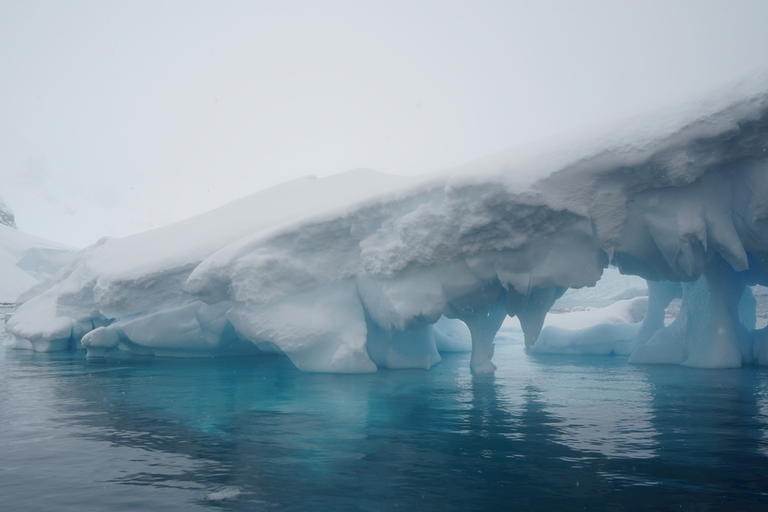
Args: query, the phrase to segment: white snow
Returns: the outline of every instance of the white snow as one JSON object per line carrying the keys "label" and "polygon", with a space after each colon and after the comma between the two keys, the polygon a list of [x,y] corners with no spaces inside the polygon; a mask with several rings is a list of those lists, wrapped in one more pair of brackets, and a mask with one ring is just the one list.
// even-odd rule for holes
{"label": "white snow", "polygon": [[607,307],[587,309],[573,312],[549,314],[537,342],[530,350],[534,353],[583,354],[595,354],[606,355],[613,354],[628,355],[631,351],[647,306],[647,299],[643,297],[621,300]]}
{"label": "white snow", "polygon": [[548,313],[545,323],[545,327],[542,331],[542,336],[547,328],[552,327],[562,329],[584,329],[603,324],[615,324],[638,323],[644,319],[647,306],[647,297],[636,297],[638,298],[620,300],[608,306],[602,307],[588,307],[583,309],[560,313]]}
{"label": "white snow", "polygon": [[[383,368],[427,368],[439,362],[439,349],[466,348],[467,332],[434,324],[446,316],[466,324],[472,343],[472,367],[475,372],[493,372],[493,339],[507,315],[519,317],[528,346],[535,350],[567,346],[569,337],[581,351],[624,353],[640,342],[632,360],[715,367],[762,361],[762,337],[738,326],[737,304],[746,284],[768,284],[768,95],[756,95],[717,112],[706,112],[673,128],[665,122],[656,135],[590,150],[546,152],[540,160],[498,160],[480,165],[471,177],[446,174],[415,182],[370,172],[356,172],[329,178],[300,180],[258,193],[220,209],[177,224],[122,239],[105,240],[82,252],[68,273],[20,307],[7,326],[21,342],[45,350],[79,343],[93,356],[124,352],[160,355],[219,352],[228,347],[248,345],[285,354],[298,368],[312,371],[365,372]],[[650,285],[648,320],[639,324],[637,298],[594,312],[594,318],[558,327],[553,323],[539,336],[550,308],[576,308],[580,293],[584,302],[610,262],[625,273],[659,281],[697,281],[702,293],[684,292],[681,319],[665,329],[663,319],[666,296]],[[600,297],[607,303],[642,294],[642,281],[633,280],[628,292],[617,289]],[[685,354],[668,355],[673,344],[656,342],[671,335],[687,339]]]}

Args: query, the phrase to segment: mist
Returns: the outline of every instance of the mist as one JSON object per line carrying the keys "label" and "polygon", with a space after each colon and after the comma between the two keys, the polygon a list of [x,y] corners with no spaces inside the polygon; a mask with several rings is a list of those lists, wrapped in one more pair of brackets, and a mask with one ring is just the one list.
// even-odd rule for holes
{"label": "mist", "polygon": [[408,176],[450,167],[493,153],[582,131],[587,127],[703,97],[763,70],[768,62],[768,4],[762,1],[536,2],[359,2],[13,1],[0,1],[0,194],[14,211],[21,230],[74,246],[85,246],[104,236],[122,236],[180,220],[277,183],[307,175],[327,175],[355,168],[369,168]]}

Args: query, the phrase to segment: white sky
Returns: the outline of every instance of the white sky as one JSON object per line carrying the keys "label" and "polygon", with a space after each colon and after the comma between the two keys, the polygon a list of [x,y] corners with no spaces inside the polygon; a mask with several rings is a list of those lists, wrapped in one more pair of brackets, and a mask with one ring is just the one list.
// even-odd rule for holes
{"label": "white sky", "polygon": [[407,175],[448,167],[495,152],[698,97],[768,66],[768,0],[558,1],[274,1],[0,0],[0,194],[15,211],[20,229],[77,246],[91,243],[102,235],[119,236],[180,219],[273,184],[307,174],[326,175],[362,166]]}

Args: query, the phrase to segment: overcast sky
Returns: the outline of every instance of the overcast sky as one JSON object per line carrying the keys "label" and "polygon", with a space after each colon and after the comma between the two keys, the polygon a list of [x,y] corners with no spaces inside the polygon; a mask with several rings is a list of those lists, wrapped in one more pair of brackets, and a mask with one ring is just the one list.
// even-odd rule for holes
{"label": "overcast sky", "polygon": [[69,244],[85,245],[104,235],[118,236],[168,223],[212,208],[264,187],[307,174],[326,175],[362,166],[400,174],[414,174],[451,166],[506,149],[698,97],[768,66],[768,0],[678,1],[402,1],[216,1],[0,0],[0,195],[15,210],[20,229]]}

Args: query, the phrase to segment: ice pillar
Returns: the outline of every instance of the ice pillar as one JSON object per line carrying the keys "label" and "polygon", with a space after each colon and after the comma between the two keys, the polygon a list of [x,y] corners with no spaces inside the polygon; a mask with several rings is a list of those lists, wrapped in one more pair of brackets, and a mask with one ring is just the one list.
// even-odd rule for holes
{"label": "ice pillar", "polygon": [[655,333],[664,328],[665,315],[666,309],[673,299],[682,297],[682,290],[680,282],[664,281],[647,281],[648,291],[648,303],[646,315],[636,337],[636,343],[644,343],[650,339]]}
{"label": "ice pillar", "polygon": [[688,313],[687,338],[687,357],[683,363],[688,366],[703,367],[740,367],[742,363],[742,355],[740,347],[740,339],[747,335],[746,329],[741,325],[739,318],[739,305],[745,286],[743,280],[724,262],[713,263],[705,272],[705,286],[691,287],[686,296],[686,309]]}
{"label": "ice pillar", "polygon": [[506,311],[511,316],[517,315],[524,333],[524,338],[526,347],[530,347],[535,344],[541,331],[546,315],[556,300],[562,296],[566,289],[558,287],[549,287],[545,288],[534,288],[529,295],[523,295],[511,289],[507,296]]}
{"label": "ice pillar", "polygon": [[473,373],[479,374],[492,373],[496,368],[492,361],[494,350],[494,339],[506,316],[504,303],[500,301],[489,305],[486,309],[473,313],[465,313],[461,318],[467,325],[470,331],[472,343],[471,362],[471,368]]}
{"label": "ice pillar", "polygon": [[483,289],[471,294],[452,301],[448,304],[444,314],[450,318],[459,318],[468,326],[472,341],[471,364],[472,372],[477,374],[492,373],[495,369],[492,359],[494,352],[494,339],[506,316],[505,301],[506,293],[500,286]]}

